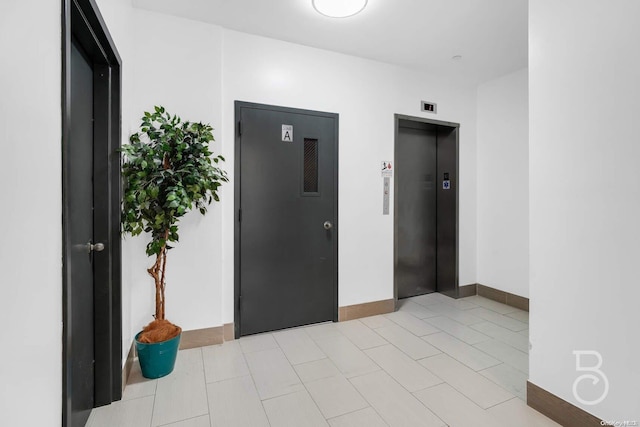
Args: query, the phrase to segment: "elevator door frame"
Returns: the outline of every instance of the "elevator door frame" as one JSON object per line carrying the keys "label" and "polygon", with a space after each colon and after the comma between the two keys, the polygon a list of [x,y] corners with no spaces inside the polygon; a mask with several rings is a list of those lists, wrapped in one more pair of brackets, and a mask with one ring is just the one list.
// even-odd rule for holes
{"label": "elevator door frame", "polygon": [[[399,114],[394,114],[394,159],[398,158],[398,150],[400,122],[414,122],[417,124],[426,124],[438,126],[440,130],[445,128],[449,128],[455,139],[455,163],[457,182],[454,188],[455,193],[455,270],[454,289],[443,293],[453,298],[459,298],[459,196],[459,133],[460,123],[457,123]],[[398,198],[399,191],[398,184],[398,180],[394,178],[394,300],[397,308],[398,302],[398,286],[396,272],[398,261]],[[442,178],[438,176],[436,181],[438,184]],[[437,288],[435,292],[441,292]],[[396,163],[396,171],[398,165]]]}

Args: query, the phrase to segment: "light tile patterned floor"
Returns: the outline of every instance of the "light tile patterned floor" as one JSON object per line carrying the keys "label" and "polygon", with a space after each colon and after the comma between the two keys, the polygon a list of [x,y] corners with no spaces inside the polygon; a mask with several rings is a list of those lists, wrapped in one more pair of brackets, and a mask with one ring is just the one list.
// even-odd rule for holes
{"label": "light tile patterned floor", "polygon": [[326,426],[339,427],[414,426],[418,427],[521,426],[544,427],[558,425],[524,404],[528,366],[528,313],[478,296],[455,300],[440,294],[429,294],[402,301],[398,312],[335,324],[329,323],[257,335],[216,346],[180,351],[174,373],[159,380],[143,379],[136,362],[121,402],[93,410],[87,427],[195,427]]}

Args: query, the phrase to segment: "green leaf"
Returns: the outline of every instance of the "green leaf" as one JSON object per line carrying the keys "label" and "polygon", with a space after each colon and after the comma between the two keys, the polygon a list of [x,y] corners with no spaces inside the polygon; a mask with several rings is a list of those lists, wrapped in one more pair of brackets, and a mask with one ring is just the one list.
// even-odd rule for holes
{"label": "green leaf", "polygon": [[202,215],[207,212],[206,205],[214,200],[219,201],[217,190],[221,182],[229,182],[226,173],[214,165],[225,159],[221,156],[215,156],[208,145],[214,140],[211,125],[184,121],[179,117],[166,111],[163,106],[155,106],[151,112],[144,112],[139,131],[131,135],[128,144],[124,144],[118,151],[121,153],[123,186],[122,215],[122,232],[137,235],[143,233],[150,233],[150,238],[145,251],[150,256],[159,254],[166,243],[165,239],[172,242],[178,241],[179,219],[191,209],[198,209]]}

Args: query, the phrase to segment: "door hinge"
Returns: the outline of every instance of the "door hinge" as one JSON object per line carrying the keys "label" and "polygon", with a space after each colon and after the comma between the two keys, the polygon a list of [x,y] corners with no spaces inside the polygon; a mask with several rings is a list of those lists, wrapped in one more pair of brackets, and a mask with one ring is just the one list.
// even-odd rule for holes
{"label": "door hinge", "polygon": [[240,120],[238,123],[238,135],[241,136],[242,134],[242,123]]}
{"label": "door hinge", "polygon": [[241,222],[242,218],[242,212],[240,208],[238,211],[238,222]]}

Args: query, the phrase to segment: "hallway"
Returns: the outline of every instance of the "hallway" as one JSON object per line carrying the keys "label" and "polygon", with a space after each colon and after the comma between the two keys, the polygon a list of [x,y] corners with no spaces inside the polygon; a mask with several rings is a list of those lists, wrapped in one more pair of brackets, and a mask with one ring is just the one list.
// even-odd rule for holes
{"label": "hallway", "polygon": [[169,426],[177,427],[236,426],[330,426],[334,427],[423,426],[481,427],[486,426],[553,426],[557,424],[527,406],[525,394],[528,371],[528,313],[479,296],[455,300],[440,294],[430,294],[402,300],[399,312],[338,323],[328,323],[245,337],[220,345],[180,351],[174,373],[157,381],[144,379],[135,363],[121,402],[93,410],[87,427]]}

